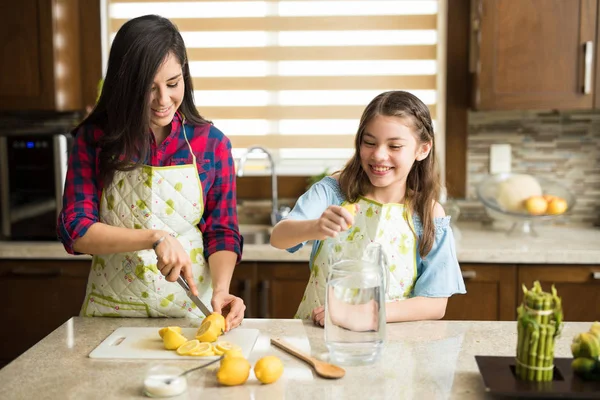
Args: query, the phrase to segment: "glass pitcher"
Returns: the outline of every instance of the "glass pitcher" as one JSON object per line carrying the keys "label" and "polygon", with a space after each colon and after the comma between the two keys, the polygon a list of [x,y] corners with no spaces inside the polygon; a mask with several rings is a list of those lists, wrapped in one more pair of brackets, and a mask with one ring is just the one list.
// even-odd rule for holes
{"label": "glass pitcher", "polygon": [[386,274],[385,261],[381,245],[374,242],[364,245],[358,241],[335,241],[330,244],[329,253],[329,273],[326,286],[325,307],[325,343],[330,353],[330,361],[343,365],[354,365],[369,364],[377,361],[381,354],[385,340],[386,315],[385,310]]}

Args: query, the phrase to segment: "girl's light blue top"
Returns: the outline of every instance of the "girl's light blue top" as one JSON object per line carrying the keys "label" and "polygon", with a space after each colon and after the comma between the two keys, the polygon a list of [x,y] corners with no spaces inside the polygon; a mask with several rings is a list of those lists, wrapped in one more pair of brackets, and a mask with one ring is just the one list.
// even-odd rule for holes
{"label": "girl's light blue top", "polygon": [[[417,264],[417,279],[411,297],[449,297],[454,294],[465,294],[466,290],[457,258],[454,239],[450,223],[450,216],[434,219],[435,229],[435,243],[425,259],[421,258],[418,251],[416,252]],[[286,219],[302,220],[318,219],[330,205],[341,205],[345,200],[340,190],[338,181],[331,177],[326,177],[316,183],[305,193],[299,199]],[[413,220],[415,231],[417,235],[417,247],[423,232],[423,226],[418,216],[414,215]],[[311,267],[320,241],[315,241],[310,258],[310,268]],[[286,250],[292,253],[301,248],[306,241]]]}

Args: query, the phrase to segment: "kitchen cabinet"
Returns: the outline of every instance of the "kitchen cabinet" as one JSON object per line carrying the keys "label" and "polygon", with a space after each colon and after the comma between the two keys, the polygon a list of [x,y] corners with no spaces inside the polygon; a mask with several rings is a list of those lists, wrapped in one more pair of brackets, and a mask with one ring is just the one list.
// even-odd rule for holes
{"label": "kitchen cabinet", "polygon": [[257,265],[257,286],[258,292],[257,317],[262,318],[293,318],[302,299],[307,284],[309,279],[310,272],[308,262],[259,262]]}
{"label": "kitchen cabinet", "polygon": [[3,305],[0,312],[0,318],[2,325],[0,332],[0,367],[20,355],[73,316],[77,316],[83,303],[90,264],[89,260],[81,261],[44,260],[34,261],[0,260],[0,291],[3,295]]}
{"label": "kitchen cabinet", "polygon": [[243,299],[245,306],[246,304],[245,318],[257,318],[257,308],[256,306],[258,297],[257,292],[257,281],[256,276],[257,266],[257,262],[242,262],[235,267],[235,268],[230,285],[230,293]]}
{"label": "kitchen cabinet", "polygon": [[471,0],[470,71],[473,75],[473,108],[481,110],[558,109],[585,109],[598,108],[600,103],[599,88],[600,69],[598,61],[598,0]]}
{"label": "kitchen cabinet", "polygon": [[310,272],[307,262],[242,262],[235,267],[230,287],[231,293],[243,299],[246,306],[245,318],[293,318],[302,298],[309,279]]}
{"label": "kitchen cabinet", "polygon": [[584,266],[546,265],[542,266],[536,265],[521,265],[518,271],[518,294],[519,304],[524,296],[521,288],[523,284],[530,289],[535,280],[539,280],[544,290],[549,291],[554,283],[562,302],[565,321],[600,321],[600,265]]}
{"label": "kitchen cabinet", "polygon": [[517,267],[513,265],[475,264],[461,264],[461,269],[467,292],[465,295],[454,295],[449,299],[444,319],[449,320],[514,320],[516,316],[516,287]]}
{"label": "kitchen cabinet", "polygon": [[[79,0],[22,0],[0,2],[0,69],[0,111],[17,110],[37,110],[74,111],[83,109],[82,92],[81,41]],[[95,72],[100,67],[91,69]]]}

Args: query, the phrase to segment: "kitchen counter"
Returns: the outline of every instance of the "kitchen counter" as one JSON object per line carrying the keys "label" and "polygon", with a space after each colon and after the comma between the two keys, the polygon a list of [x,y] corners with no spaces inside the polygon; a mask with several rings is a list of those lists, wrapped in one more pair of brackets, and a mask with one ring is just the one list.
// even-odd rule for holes
{"label": "kitchen counter", "polygon": [[[462,399],[493,399],[486,392],[474,356],[483,355],[514,356],[517,337],[516,322],[475,322],[435,321],[387,324],[387,344],[381,360],[374,365],[346,367],[346,376],[339,380],[328,380],[317,377],[306,364],[270,345],[270,337],[280,337],[317,357],[325,357],[326,351],[323,340],[323,329],[299,320],[248,319],[243,322],[244,328],[256,328],[260,330],[260,336],[249,359],[252,365],[263,355],[278,355],[285,365],[284,376],[272,385],[260,385],[252,372],[246,385],[235,387],[222,387],[217,384],[213,367],[191,373],[188,377],[188,391],[175,399],[316,399]],[[88,358],[88,354],[112,332],[121,326],[162,327],[168,325],[190,326],[195,323],[188,320],[90,318],[75,317],[65,323],[21,356],[0,371],[0,391],[6,399],[125,399],[142,398],[142,384],[145,373],[152,366],[159,364],[175,365],[187,369],[198,365],[198,361],[178,360],[102,360]],[[556,343],[555,357],[570,357],[570,343],[575,334],[589,329],[590,323],[566,323],[562,335]]]}
{"label": "kitchen counter", "polygon": [[[459,262],[472,263],[552,264],[600,264],[600,228],[571,226],[544,226],[536,228],[540,237],[515,238],[506,236],[506,227],[483,226],[479,223],[460,223],[455,233]],[[57,242],[0,242],[0,259],[74,259],[74,257],[66,253],[61,244]],[[276,261],[291,262],[298,261],[305,262],[309,259],[311,246],[306,246],[294,254],[273,248],[268,244],[245,244],[244,248],[243,261]],[[90,256],[79,256],[78,259],[83,259]]]}

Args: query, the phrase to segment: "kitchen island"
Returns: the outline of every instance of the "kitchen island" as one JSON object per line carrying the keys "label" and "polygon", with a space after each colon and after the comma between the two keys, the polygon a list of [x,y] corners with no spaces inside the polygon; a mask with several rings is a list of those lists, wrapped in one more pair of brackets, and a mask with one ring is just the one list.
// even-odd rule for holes
{"label": "kitchen island", "polygon": [[[361,399],[493,399],[491,395],[486,392],[474,356],[483,355],[514,356],[517,339],[516,322],[483,322],[435,321],[387,324],[387,343],[381,360],[374,365],[346,367],[346,376],[339,380],[325,380],[315,375],[308,365],[270,345],[270,337],[278,337],[319,358],[327,357],[323,337],[323,329],[299,320],[245,319],[242,327],[260,329],[260,335],[249,358],[252,365],[263,355],[276,355],[282,359],[286,370],[278,382],[261,386],[252,373],[244,386],[222,387],[217,384],[213,367],[188,374],[188,391],[175,399]],[[144,398],[142,391],[143,378],[150,367],[158,364],[175,365],[185,369],[199,365],[203,360],[101,360],[88,358],[88,354],[118,327],[160,327],[171,325],[186,327],[197,326],[197,322],[188,320],[88,318],[75,317],[65,323],[29,350],[0,371],[0,398],[12,399],[127,399]],[[566,323],[562,335],[557,340],[555,352],[557,357],[570,357],[570,343],[575,334],[589,329],[590,323]],[[14,331],[14,340],[19,341],[19,331]]]}

